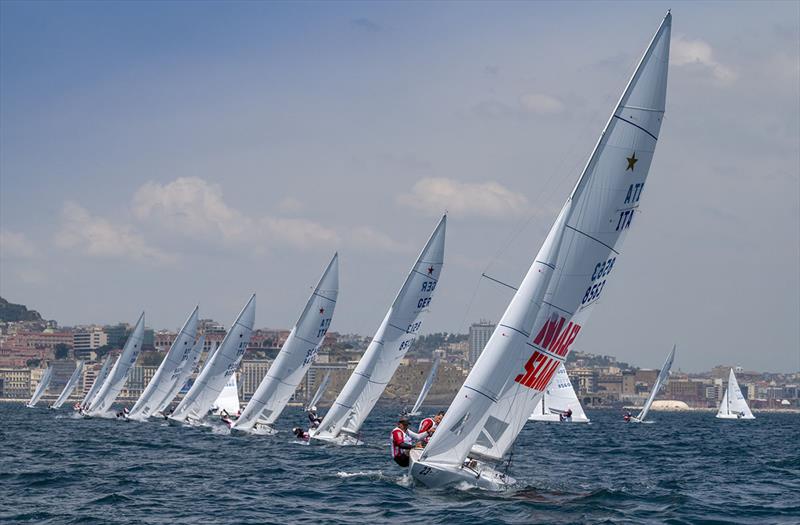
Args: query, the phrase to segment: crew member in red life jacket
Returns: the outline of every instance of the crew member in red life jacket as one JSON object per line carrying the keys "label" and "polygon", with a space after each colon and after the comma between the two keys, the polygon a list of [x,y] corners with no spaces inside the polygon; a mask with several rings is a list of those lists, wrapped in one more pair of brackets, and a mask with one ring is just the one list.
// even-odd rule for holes
{"label": "crew member in red life jacket", "polygon": [[632,416],[630,412],[626,412],[623,418],[625,422],[630,422]]}
{"label": "crew member in red life jacket", "polygon": [[423,437],[423,443],[427,444],[430,435],[432,435],[435,430],[438,426],[442,419],[445,413],[444,411],[440,411],[434,416],[423,419],[420,424],[419,429],[419,433],[428,433],[428,436]]}
{"label": "crew member in red life jacket", "polygon": [[414,440],[421,440],[429,435],[429,432],[423,433],[416,433],[408,429],[410,423],[406,417],[401,417],[397,425],[393,430],[391,435],[392,439],[392,453],[394,461],[402,467],[408,467],[410,462],[408,450],[415,448]]}
{"label": "crew member in red life jacket", "polygon": [[300,440],[307,441],[309,441],[310,437],[309,433],[303,430],[303,429],[299,427],[295,427],[294,429],[293,427],[293,432],[296,438]]}

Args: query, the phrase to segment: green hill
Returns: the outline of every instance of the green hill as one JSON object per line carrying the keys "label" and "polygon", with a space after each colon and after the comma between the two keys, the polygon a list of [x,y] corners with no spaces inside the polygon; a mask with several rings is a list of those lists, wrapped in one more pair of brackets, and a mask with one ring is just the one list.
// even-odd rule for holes
{"label": "green hill", "polygon": [[40,314],[34,310],[28,310],[25,305],[11,303],[0,296],[0,322],[36,321],[42,322],[43,320]]}

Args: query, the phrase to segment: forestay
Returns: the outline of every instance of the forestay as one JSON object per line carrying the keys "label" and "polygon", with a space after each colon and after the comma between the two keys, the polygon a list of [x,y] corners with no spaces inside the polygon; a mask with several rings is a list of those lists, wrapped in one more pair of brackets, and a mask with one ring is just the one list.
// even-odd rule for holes
{"label": "forestay", "polygon": [[81,403],[81,408],[85,409],[89,406],[96,396],[97,393],[107,378],[112,368],[112,363],[116,363],[119,358],[114,359],[110,356],[108,356],[100,370],[96,376],[92,385]]}
{"label": "forestay", "polygon": [[529,271],[487,345],[421,457],[423,464],[460,467],[468,454],[497,461],[506,455],[534,408],[539,396],[567,356],[578,335],[609,281],[620,255],[620,246],[638,208],[660,129],[665,103],[671,19],[669,13],[657,31],[616,106],[578,181]]}
{"label": "forestay", "polygon": [[409,415],[419,415],[421,407],[427,396],[435,380],[440,361],[438,354],[433,363],[430,371],[424,383],[416,401]]}
{"label": "forestay", "polygon": [[246,431],[252,429],[257,422],[271,426],[280,415],[314,360],[330,326],[337,300],[339,287],[338,254],[335,254],[327,266],[305,306],[298,320],[273,363],[239,418],[235,422],[233,429]]}
{"label": "forestay", "polygon": [[89,415],[99,415],[107,412],[115,401],[126,382],[130,371],[140,354],[144,333],[144,312],[142,312],[131,334],[127,340],[119,357],[94,399],[85,412]]}
{"label": "forestay", "polygon": [[755,419],[739,386],[733,370],[731,369],[729,375],[727,388],[724,395],[716,417],[724,419]]}
{"label": "forestay", "polygon": [[312,432],[312,437],[330,441],[336,439],[341,432],[355,435],[374,406],[419,332],[424,317],[428,310],[443,268],[446,222],[446,216],[443,216],[413,266],[366,351],[361,358],[357,366],[316,431]]}
{"label": "forestay", "polygon": [[52,378],[52,364],[45,370],[31,398],[26,406],[32,409],[38,402],[44,394]]}
{"label": "forestay", "polygon": [[183,359],[179,367],[174,370],[170,379],[172,385],[170,389],[164,396],[162,400],[153,412],[154,414],[163,413],[165,409],[169,406],[187,382],[189,378],[196,368],[198,364],[203,348],[206,336],[202,335],[192,346],[187,357]]}
{"label": "forestay", "polygon": [[170,417],[174,421],[183,422],[190,418],[197,421],[203,419],[212,407],[231,375],[235,374],[249,342],[252,333],[255,317],[255,294],[253,294],[232,325],[219,348],[213,355],[198,376],[191,388]]}
{"label": "forestay", "polygon": [[197,329],[199,307],[195,307],[176,336],[167,354],[143,392],[131,410],[128,417],[132,419],[146,419],[152,415],[171,391],[177,378],[174,373],[188,358],[191,352]]}
{"label": "forestay", "polygon": [[676,349],[674,345],[657,377],[652,389],[641,411],[636,417],[637,420],[644,421],[655,398],[661,388],[666,385],[673,362]]}
{"label": "forestay", "polygon": [[78,360],[75,369],[68,380],[64,388],[59,396],[50,408],[55,409],[60,408],[73,392],[79,381],[83,372],[84,364],[84,360]]}
{"label": "forestay", "polygon": [[570,422],[590,422],[585,413],[576,394],[563,362],[559,366],[555,375],[550,382],[529,419],[537,421],[561,421],[561,417],[571,411]]}

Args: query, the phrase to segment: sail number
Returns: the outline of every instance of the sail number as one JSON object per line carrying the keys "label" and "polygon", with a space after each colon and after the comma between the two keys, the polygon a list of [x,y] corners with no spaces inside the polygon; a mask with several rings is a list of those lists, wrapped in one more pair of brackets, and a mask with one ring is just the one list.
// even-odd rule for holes
{"label": "sail number", "polygon": [[431,302],[432,297],[425,297],[419,299],[417,308],[419,309],[427,307]]}
{"label": "sail number", "polygon": [[607,280],[598,281],[609,274],[613,267],[616,259],[616,256],[605,261],[602,261],[596,264],[594,271],[591,277],[592,284],[588,287],[582,300],[582,305],[597,299],[600,295]]}
{"label": "sail number", "polygon": [[421,291],[424,292],[431,292],[435,289],[437,282],[435,281],[426,281],[422,283]]}
{"label": "sail number", "polygon": [[419,329],[421,327],[422,321],[418,321],[416,322],[408,325],[406,332],[409,333],[416,333]]}
{"label": "sail number", "polygon": [[323,337],[326,334],[331,323],[331,318],[326,318],[321,320],[320,326],[318,330],[317,338]]}
{"label": "sail number", "polygon": [[401,343],[398,349],[399,352],[402,352],[408,350],[411,346],[415,338],[411,338],[402,342]]}
{"label": "sail number", "polygon": [[318,349],[318,347],[314,347],[308,350],[302,366],[306,366],[307,365],[313,361],[317,353]]}

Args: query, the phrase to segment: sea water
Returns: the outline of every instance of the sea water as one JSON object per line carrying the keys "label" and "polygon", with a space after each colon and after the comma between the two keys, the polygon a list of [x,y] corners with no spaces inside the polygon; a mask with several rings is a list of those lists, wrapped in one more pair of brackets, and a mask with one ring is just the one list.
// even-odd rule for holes
{"label": "sea water", "polygon": [[378,407],[367,420],[362,437],[367,445],[346,448],[297,442],[288,430],[306,422],[301,410],[288,408],[278,423],[282,432],[275,436],[231,436],[222,424],[201,428],[167,426],[162,420],[143,423],[79,418],[66,406],[57,411],[5,403],[0,407],[0,523],[196,524],[203,523],[318,523],[370,525],[380,523],[740,523],[745,524],[800,523],[800,414],[757,413],[755,421],[719,421],[712,412],[667,413],[651,411],[652,424],[626,424],[616,411],[587,411],[591,424],[527,423],[518,440],[507,472],[519,481],[514,488],[498,494],[460,486],[436,491],[417,486],[391,459],[388,441],[399,409]]}

